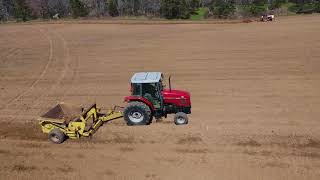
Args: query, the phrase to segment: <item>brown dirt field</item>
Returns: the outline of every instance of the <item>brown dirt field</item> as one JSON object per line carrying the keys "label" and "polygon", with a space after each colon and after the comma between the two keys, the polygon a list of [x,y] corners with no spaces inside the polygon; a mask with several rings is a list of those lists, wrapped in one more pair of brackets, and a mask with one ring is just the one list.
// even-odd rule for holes
{"label": "brown dirt field", "polygon": [[[281,18],[271,23],[201,24],[96,24],[92,23],[26,24],[22,25],[16,24],[0,25],[0,179],[85,179],[192,180],[212,179],[277,180],[318,180],[320,176],[320,81],[320,15],[315,15]],[[94,102],[104,107],[122,103],[124,96],[128,95],[128,83],[132,73],[139,71],[159,71],[173,75],[173,87],[180,89],[185,89],[191,92],[193,106],[189,126],[175,126],[171,117],[148,126],[129,127],[121,120],[114,121],[103,126],[91,139],[69,140],[60,145],[51,144],[41,132],[36,120],[39,116],[60,101],[78,105],[85,105]]]}

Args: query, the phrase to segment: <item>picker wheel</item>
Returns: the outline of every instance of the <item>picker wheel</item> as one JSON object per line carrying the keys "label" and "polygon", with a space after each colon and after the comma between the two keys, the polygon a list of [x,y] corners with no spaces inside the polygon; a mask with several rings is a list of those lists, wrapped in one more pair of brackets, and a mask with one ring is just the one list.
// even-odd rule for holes
{"label": "picker wheel", "polygon": [[53,129],[48,135],[49,140],[53,143],[58,144],[59,144],[63,143],[66,139],[66,135],[60,130],[56,128],[57,129]]}

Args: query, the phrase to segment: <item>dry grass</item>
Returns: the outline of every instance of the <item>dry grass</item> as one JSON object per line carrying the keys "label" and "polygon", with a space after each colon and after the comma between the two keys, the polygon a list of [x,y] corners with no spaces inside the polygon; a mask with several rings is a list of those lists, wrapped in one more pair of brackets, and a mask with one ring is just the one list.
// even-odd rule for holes
{"label": "dry grass", "polygon": [[64,165],[65,166],[56,168],[57,173],[58,172],[67,173],[72,173],[74,170],[72,167]]}
{"label": "dry grass", "polygon": [[114,144],[112,143],[121,144],[133,144],[135,142],[135,138],[131,136],[129,137],[125,137],[121,135],[116,134],[112,139],[109,139],[104,142],[109,143],[110,143]]}
{"label": "dry grass", "polygon": [[6,155],[10,154],[10,151],[6,150],[0,149],[0,154]]}
{"label": "dry grass", "polygon": [[51,147],[47,144],[43,144],[42,142],[32,142],[28,143],[29,142],[25,143],[22,143],[18,145],[19,147],[28,148],[48,148]]}
{"label": "dry grass", "polygon": [[183,149],[178,148],[180,149],[175,149],[176,152],[186,154],[190,153],[191,154],[204,154],[209,152],[209,150],[207,149],[193,149],[189,148]]}
{"label": "dry grass", "polygon": [[198,136],[188,135],[185,137],[183,137],[178,140],[177,143],[178,144],[184,145],[185,144],[199,144],[203,142],[202,138]]}
{"label": "dry grass", "polygon": [[299,145],[299,147],[304,148],[320,148],[320,141],[316,139],[309,138],[307,141],[307,143]]}
{"label": "dry grass", "polygon": [[28,171],[32,171],[37,169],[37,167],[33,166],[26,165],[22,164],[17,164],[13,166],[11,170],[14,171],[23,172]]}
{"label": "dry grass", "polygon": [[305,157],[313,159],[320,159],[320,153],[314,152],[299,152],[297,153],[292,153],[292,155],[301,157]]}
{"label": "dry grass", "polygon": [[237,143],[238,146],[248,146],[255,147],[259,147],[262,145],[260,143],[253,139],[247,139],[249,140],[242,141]]}
{"label": "dry grass", "polygon": [[[3,138],[12,138],[24,140],[46,140],[47,138],[47,136],[43,134],[41,130],[39,125],[35,122],[2,122],[0,128],[0,133]],[[37,146],[36,144],[30,145],[32,144],[29,144],[25,146]]]}
{"label": "dry grass", "polygon": [[117,174],[112,170],[108,169],[104,171],[104,175],[105,174],[108,176],[114,176]]}
{"label": "dry grass", "polygon": [[124,147],[120,147],[119,150],[122,152],[131,152],[135,150],[133,147],[129,147],[128,146]]}
{"label": "dry grass", "polygon": [[268,162],[262,165],[263,168],[269,167],[272,168],[282,168],[280,169],[284,168],[288,168],[291,166],[287,163],[275,161],[271,161],[273,162]]}

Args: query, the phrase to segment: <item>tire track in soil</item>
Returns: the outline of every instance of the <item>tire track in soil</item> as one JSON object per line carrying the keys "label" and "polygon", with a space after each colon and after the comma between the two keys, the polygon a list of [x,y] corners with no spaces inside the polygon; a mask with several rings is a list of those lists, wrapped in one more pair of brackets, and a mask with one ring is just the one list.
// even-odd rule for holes
{"label": "tire track in soil", "polygon": [[[50,64],[52,64],[54,60],[54,40],[59,39],[60,39],[61,44],[63,44],[63,53],[61,53],[64,58],[62,58],[63,60],[64,67],[61,72],[59,77],[56,82],[52,85],[50,89],[42,93],[41,94],[40,96],[36,96],[33,101],[35,103],[33,103],[27,108],[30,109],[37,109],[38,113],[41,111],[41,108],[35,108],[35,107],[45,103],[45,101],[41,101],[41,99],[44,99],[49,96],[49,94],[53,92],[58,88],[62,81],[65,77],[69,69],[72,73],[71,78],[72,82],[74,81],[74,77],[76,73],[73,73],[74,69],[69,67],[71,66],[69,49],[66,41],[61,35],[55,32],[47,30],[46,34],[43,29],[39,29],[41,33],[45,35],[50,45],[50,55],[46,65],[40,76],[34,81],[28,89],[19,94],[15,97],[8,101],[4,107],[0,108],[0,110],[6,109],[10,105],[21,98],[28,93],[31,93],[40,80],[44,79],[45,75],[49,69]],[[63,90],[63,95],[58,99],[61,100],[61,98],[65,97],[67,90]],[[19,116],[24,112],[20,111],[14,116]],[[53,36],[48,33],[55,34]],[[54,36],[58,37],[55,39]]]}
{"label": "tire track in soil", "polygon": [[[59,74],[59,78],[53,80],[58,80],[51,86],[52,87],[48,90],[43,91],[39,96],[36,96],[33,100],[33,104],[29,103],[29,106],[25,109],[17,112],[12,116],[17,117],[22,116],[25,111],[32,109],[33,111],[36,110],[34,114],[39,114],[44,109],[40,107],[45,107],[46,101],[43,100],[52,93],[54,93],[57,88],[61,89],[60,85],[62,81],[66,76],[67,72],[71,72],[70,78],[71,82],[71,86],[67,87],[67,89],[63,90],[63,94],[59,96],[56,96],[57,101],[61,101],[65,96],[68,90],[74,83],[76,72],[75,74],[75,69],[71,68],[72,67],[72,63],[70,59],[70,52],[67,41],[60,34],[56,32],[50,31],[48,28],[46,34],[43,29],[39,29],[41,33],[45,35],[50,45],[50,55],[48,59],[47,63],[44,69],[38,79],[33,82],[29,88],[12,99],[8,101],[4,107],[0,108],[0,111],[9,107],[10,105],[24,96],[28,93],[32,93],[32,91],[36,86],[40,80],[45,79],[45,74],[50,74],[49,70],[49,66],[52,66],[55,61],[55,50],[54,46],[62,44],[62,53],[58,53],[58,55],[62,55],[62,58],[64,66],[62,70]],[[75,61],[75,66],[78,67],[78,61]],[[27,118],[33,120],[34,116]],[[58,44],[53,42],[58,39]]]}
{"label": "tire track in soil", "polygon": [[0,62],[1,63],[5,63],[7,59],[15,55],[19,54],[20,51],[21,53],[21,49],[19,48],[8,48],[10,49],[6,52],[8,53],[5,53],[1,58],[0,56],[0,60],[3,60],[1,61]]}
{"label": "tire track in soil", "polygon": [[4,110],[5,109],[14,102],[16,101],[25,95],[33,89],[44,76],[47,72],[50,65],[53,59],[53,42],[51,37],[44,33],[42,29],[39,29],[40,33],[45,35],[48,40],[50,48],[49,50],[49,54],[48,61],[47,61],[45,66],[43,70],[36,80],[35,80],[31,83],[30,87],[25,90],[5,103],[5,105],[1,107],[0,106],[0,110]]}
{"label": "tire track in soil", "polygon": [[[57,62],[62,60],[63,64],[63,68],[60,73],[55,73],[60,75],[59,77],[54,79],[55,83],[47,90],[46,91],[41,93],[41,95],[36,97],[34,101],[28,108],[29,109],[35,110],[37,111],[33,114],[38,114],[42,113],[43,109],[42,107],[47,107],[44,105],[48,103],[45,101],[46,97],[47,97],[55,92],[56,92],[57,88],[61,89],[64,87],[61,87],[61,82],[65,79],[67,72],[71,72],[71,79],[72,83],[75,75],[74,70],[74,69],[70,67],[72,63],[70,59],[70,51],[68,47],[67,41],[63,38],[63,36],[56,32],[48,30],[47,28],[47,30],[51,35],[53,34],[54,39],[59,41],[58,42],[57,44],[53,43],[53,46],[57,45],[62,44],[61,48],[63,50],[61,51],[60,48],[58,52],[62,52],[57,54],[62,56],[62,58],[58,59],[57,58]],[[52,96],[56,99],[55,101],[59,102],[64,98],[67,91],[67,89],[62,90],[63,94],[59,96],[58,95]],[[16,116],[20,116],[23,112],[22,111],[19,113],[14,115]]]}
{"label": "tire track in soil", "polygon": [[[70,58],[70,54],[68,46],[66,41],[60,34],[53,31],[47,30],[59,39],[59,43],[61,42],[63,51],[62,54],[62,60],[64,65],[62,70],[59,74],[61,75],[55,80],[57,80],[46,93],[42,93],[39,97],[38,95],[37,101],[30,106],[30,108],[35,109],[36,106],[43,107],[40,105],[47,103],[43,100],[40,99],[44,99],[47,97],[52,93],[54,93],[57,88],[60,87],[59,89],[61,89],[61,83],[66,76],[67,72],[72,68],[69,67],[71,63]],[[57,101],[61,101],[61,96],[60,99],[57,95],[56,99]],[[38,111],[39,114],[41,110],[41,107]],[[65,92],[66,92],[66,90],[62,91]],[[71,77],[73,76],[72,74]]]}
{"label": "tire track in soil", "polygon": [[[61,34],[57,33],[56,33],[59,37],[62,40],[64,49],[66,53],[66,59],[68,60],[68,64],[67,69],[71,70],[71,73],[69,87],[63,91],[63,93],[60,97],[60,102],[62,98],[63,100],[70,89],[73,87],[76,75],[78,74],[77,68],[79,63],[78,59],[77,57],[73,66],[72,63],[70,60],[70,50],[68,46],[68,42],[66,40]],[[71,68],[73,67],[74,67],[75,68]]]}
{"label": "tire track in soil", "polygon": [[[17,48],[10,48],[6,51],[8,52],[6,53],[0,57],[0,64],[6,64],[7,60],[11,57],[16,55],[20,53],[18,52],[21,52],[21,49]],[[0,72],[0,76],[3,76],[3,72]],[[1,109],[1,104],[0,106],[0,111]]]}
{"label": "tire track in soil", "polygon": [[[70,86],[68,87],[63,91],[62,95],[59,96],[57,101],[62,101],[66,96],[70,89],[71,89],[74,87],[74,83],[78,74],[78,70],[79,61],[77,57],[73,62],[74,62],[73,64],[71,60],[70,59],[70,50],[68,46],[68,42],[66,40],[60,33],[54,32],[53,33],[58,37],[59,37],[62,42],[65,56],[65,59],[67,59],[68,63],[66,63],[67,66],[63,75],[64,78],[67,70],[71,70],[67,72],[69,72],[71,73],[69,81],[71,82],[67,84]],[[60,82],[61,84],[61,81]]]}

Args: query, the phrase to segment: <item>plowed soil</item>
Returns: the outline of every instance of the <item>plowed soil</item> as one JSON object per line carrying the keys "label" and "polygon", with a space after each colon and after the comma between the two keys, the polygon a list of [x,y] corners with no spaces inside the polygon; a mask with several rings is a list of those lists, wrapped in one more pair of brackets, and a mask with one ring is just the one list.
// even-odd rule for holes
{"label": "plowed soil", "polygon": [[[129,24],[95,23],[19,24],[0,25],[0,179],[80,179],[195,180],[210,179],[277,180],[318,180],[320,176],[320,23],[320,15],[308,15],[283,18],[271,23],[199,24],[155,24]],[[175,126],[171,116],[159,122],[153,122],[150,126],[128,127],[121,119],[106,124],[91,138],[83,138],[79,140],[68,140],[60,146],[50,143],[37,124],[36,118],[60,102],[84,106],[95,102],[99,105],[106,108],[116,104],[122,105],[123,97],[129,94],[129,80],[133,73],[140,71],[161,71],[168,75],[173,75],[173,87],[190,91],[192,96],[192,113],[189,117],[190,123],[186,126]]]}

